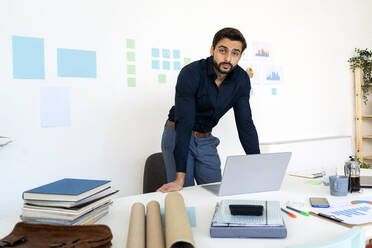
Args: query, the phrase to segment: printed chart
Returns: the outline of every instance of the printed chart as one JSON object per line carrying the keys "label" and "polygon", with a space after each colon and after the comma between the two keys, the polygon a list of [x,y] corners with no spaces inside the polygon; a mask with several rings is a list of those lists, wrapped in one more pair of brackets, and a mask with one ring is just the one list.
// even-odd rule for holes
{"label": "printed chart", "polygon": [[343,223],[350,224],[358,224],[371,223],[372,221],[372,207],[370,204],[364,203],[360,203],[362,204],[353,205],[349,205],[351,204],[341,207],[333,207],[326,209],[313,209],[312,211],[317,214],[321,213],[325,215],[327,215],[334,218],[335,217],[339,219],[343,220]]}
{"label": "printed chart", "polygon": [[252,57],[258,60],[266,60],[270,59],[271,55],[271,51],[272,47],[270,43],[266,42],[258,41],[254,41],[252,42],[251,57]]}
{"label": "printed chart", "polygon": [[267,84],[277,84],[282,82],[283,80],[283,70],[281,66],[274,65],[270,64],[266,64],[265,66],[264,64],[263,75],[264,83]]}
{"label": "printed chart", "polygon": [[249,63],[242,61],[244,62],[240,62],[239,64],[247,73],[250,78],[251,84],[254,85],[260,84],[262,80],[262,65],[259,64]]}

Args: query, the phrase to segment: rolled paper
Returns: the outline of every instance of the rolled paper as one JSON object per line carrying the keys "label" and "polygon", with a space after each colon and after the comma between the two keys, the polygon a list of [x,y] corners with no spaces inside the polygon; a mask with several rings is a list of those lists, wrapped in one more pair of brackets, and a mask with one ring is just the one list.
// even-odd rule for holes
{"label": "rolled paper", "polygon": [[160,206],[158,202],[156,201],[152,201],[147,204],[146,225],[146,248],[164,248],[164,238],[163,229],[160,210]]}
{"label": "rolled paper", "polygon": [[179,192],[171,192],[166,196],[165,201],[165,222],[166,244],[166,248],[176,248],[180,247],[185,248],[195,248],[194,241],[190,225],[185,206],[184,200],[182,196]]}
{"label": "rolled paper", "polygon": [[145,208],[143,204],[138,202],[133,204],[131,210],[129,228],[128,233],[127,244],[126,248],[145,248]]}

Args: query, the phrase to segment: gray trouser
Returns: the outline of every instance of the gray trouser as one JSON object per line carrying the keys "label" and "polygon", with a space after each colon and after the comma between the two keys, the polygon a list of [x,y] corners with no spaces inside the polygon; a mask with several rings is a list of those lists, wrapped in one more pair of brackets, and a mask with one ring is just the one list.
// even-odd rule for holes
{"label": "gray trouser", "polygon": [[[184,187],[195,185],[194,178],[198,184],[203,184],[221,181],[221,164],[217,149],[220,142],[218,138],[212,135],[204,138],[200,138],[193,136],[191,136],[187,161],[186,172]],[[176,177],[176,165],[174,155],[175,141],[176,135],[175,128],[166,124],[162,136],[161,147],[166,167],[167,176],[168,182],[174,181]]]}

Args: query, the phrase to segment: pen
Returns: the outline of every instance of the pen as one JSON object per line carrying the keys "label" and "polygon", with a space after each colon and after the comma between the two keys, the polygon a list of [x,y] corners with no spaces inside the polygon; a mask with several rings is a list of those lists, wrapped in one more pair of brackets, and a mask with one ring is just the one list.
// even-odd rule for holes
{"label": "pen", "polygon": [[328,219],[333,220],[337,222],[343,222],[343,220],[338,218],[334,216],[328,215],[322,213],[318,213],[317,215]]}
{"label": "pen", "polygon": [[287,208],[297,212],[305,216],[309,216],[309,213],[296,209],[289,206],[286,206]]}
{"label": "pen", "polygon": [[314,173],[312,174],[313,178],[318,178],[323,177],[323,173],[321,172],[317,173]]}
{"label": "pen", "polygon": [[288,211],[282,208],[281,209],[281,210],[289,215],[290,217],[295,218],[296,218],[296,215],[292,213],[291,213]]}

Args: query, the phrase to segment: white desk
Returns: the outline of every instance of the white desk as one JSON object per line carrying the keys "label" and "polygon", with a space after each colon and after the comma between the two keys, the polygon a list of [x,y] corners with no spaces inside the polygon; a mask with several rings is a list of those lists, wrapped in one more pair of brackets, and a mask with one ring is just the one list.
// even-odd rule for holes
{"label": "white desk", "polygon": [[[192,229],[196,247],[227,247],[233,245],[233,247],[261,247],[284,247],[291,245],[325,241],[334,238],[344,233],[348,228],[342,226],[313,216],[303,216],[298,214],[296,219],[291,218],[283,213],[285,223],[287,227],[288,235],[286,239],[224,239],[210,238],[209,231],[210,223],[213,215],[216,202],[222,199],[199,186],[184,188],[181,192],[184,198],[186,206],[192,206],[196,207],[196,227]],[[125,247],[127,237],[131,205],[135,202],[141,202],[146,205],[150,200],[157,200],[163,208],[164,202],[165,194],[161,193],[152,193],[148,194],[125,197],[115,199],[110,211],[109,215],[105,216],[99,223],[109,225],[113,233],[113,248]],[[284,181],[280,191],[259,193],[225,197],[223,199],[231,198],[232,199],[251,199],[278,200],[285,204],[288,200],[303,201],[309,208],[308,198],[311,196],[327,197],[329,199],[340,197],[332,197],[329,193],[329,188],[322,185],[314,185],[304,184],[305,179],[287,176]],[[0,221],[0,237],[3,237],[9,233],[19,218],[11,217]],[[351,199],[355,199],[359,196],[371,195],[372,200],[372,189],[364,189],[362,194],[358,193],[349,194],[347,197]],[[372,224],[364,227],[367,232],[367,237],[372,236]]]}

